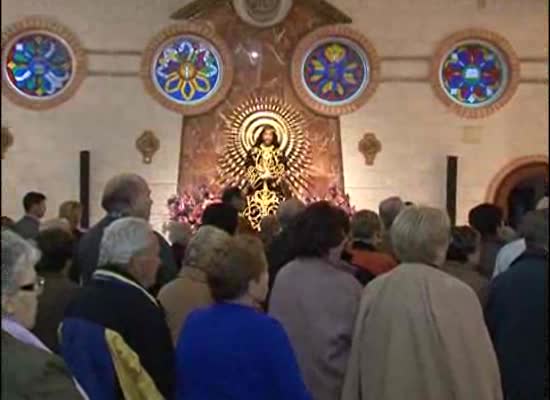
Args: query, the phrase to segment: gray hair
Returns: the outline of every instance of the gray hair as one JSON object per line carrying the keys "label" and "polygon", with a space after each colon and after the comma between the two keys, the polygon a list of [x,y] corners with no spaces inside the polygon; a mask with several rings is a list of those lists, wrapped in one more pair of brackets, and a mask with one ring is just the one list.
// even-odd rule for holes
{"label": "gray hair", "polygon": [[386,230],[390,230],[394,221],[404,207],[404,204],[401,198],[396,196],[385,199],[381,202],[379,206],[379,215]]}
{"label": "gray hair", "polygon": [[545,196],[539,200],[536,206],[536,210],[541,210],[550,208],[549,207],[549,197],[547,196]]}
{"label": "gray hair", "polygon": [[102,197],[101,206],[108,212],[127,212],[132,209],[136,198],[144,191],[147,186],[147,183],[144,178],[136,174],[120,174],[110,179],[105,186]]}
{"label": "gray hair", "polygon": [[391,238],[395,254],[400,261],[406,263],[413,263],[436,264],[443,262],[450,242],[450,220],[447,213],[437,208],[410,206],[405,208],[397,217],[394,222],[391,229]]}
{"label": "gray hair", "polygon": [[276,215],[280,225],[283,228],[287,228],[292,222],[301,212],[305,210],[306,206],[303,202],[296,198],[291,198],[282,202],[279,206]]}
{"label": "gray hair", "polygon": [[208,274],[209,271],[216,270],[225,259],[228,253],[231,243],[232,236],[220,229],[210,225],[206,225],[199,228],[195,234],[191,239],[186,249],[183,264],[184,268],[189,267],[202,270]]}
{"label": "gray hair", "polygon": [[532,211],[528,213],[523,217],[519,227],[520,233],[527,243],[548,247],[549,236],[548,233],[548,215],[549,211],[547,207],[546,209]]}
{"label": "gray hair", "polygon": [[165,229],[168,234],[168,239],[172,244],[177,243],[186,246],[188,243],[192,235],[192,230],[190,225],[183,222],[171,221],[165,225]]}
{"label": "gray hair", "polygon": [[18,290],[17,277],[19,273],[29,268],[34,268],[35,264],[39,261],[41,254],[39,250],[29,242],[25,240],[15,233],[9,230],[5,230],[1,232],[1,267],[2,265],[1,280],[2,296],[15,294]]}
{"label": "gray hair", "polygon": [[127,266],[133,257],[142,253],[151,246],[151,237],[152,229],[148,222],[142,219],[134,217],[125,217],[115,221],[105,229],[101,242],[98,266],[112,265],[123,266]]}

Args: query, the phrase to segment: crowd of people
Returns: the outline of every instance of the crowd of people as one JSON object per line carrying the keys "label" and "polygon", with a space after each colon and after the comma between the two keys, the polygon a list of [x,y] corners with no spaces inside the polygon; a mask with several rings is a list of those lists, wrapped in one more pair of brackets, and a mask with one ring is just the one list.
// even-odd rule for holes
{"label": "crowd of people", "polygon": [[359,210],[352,215],[325,201],[306,205],[294,197],[281,203],[276,214],[262,221],[260,233],[253,232],[240,215],[245,200],[238,188],[227,188],[222,202],[209,205],[196,232],[184,224],[170,222],[167,239],[148,224],[152,204],[150,187],[143,178],[132,173],[114,176],[105,186],[101,204],[106,216],[85,232],[79,225],[82,210],[78,202],[68,201],[59,206],[59,217],[45,222],[47,196],[32,191],[23,198],[24,216],[17,222],[2,216],[2,399],[170,400],[247,399],[261,400],[547,400],[546,362],[548,255],[548,198],[542,199],[536,209],[526,214],[516,232],[505,226],[504,212],[495,205],[481,204],[470,211],[467,226],[452,226],[445,210],[412,204],[394,196],[381,202],[377,210]]}

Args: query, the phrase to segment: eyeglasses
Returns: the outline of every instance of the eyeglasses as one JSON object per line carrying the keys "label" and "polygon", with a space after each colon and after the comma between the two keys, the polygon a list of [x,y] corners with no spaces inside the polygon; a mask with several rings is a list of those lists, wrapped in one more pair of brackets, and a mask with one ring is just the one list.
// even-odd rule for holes
{"label": "eyeglasses", "polygon": [[23,291],[34,292],[42,293],[45,283],[45,279],[42,277],[38,276],[35,282],[30,284],[24,285],[19,287],[19,289]]}

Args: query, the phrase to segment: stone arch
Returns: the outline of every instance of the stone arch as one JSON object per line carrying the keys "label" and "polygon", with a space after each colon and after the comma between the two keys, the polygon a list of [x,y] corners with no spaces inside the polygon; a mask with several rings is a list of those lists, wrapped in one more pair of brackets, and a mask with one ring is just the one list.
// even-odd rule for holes
{"label": "stone arch", "polygon": [[508,215],[508,199],[513,189],[521,182],[527,179],[546,174],[548,180],[549,166],[549,158],[545,155],[532,155],[518,158],[513,160],[503,167],[492,179],[487,190],[486,197],[486,201],[500,206],[504,211],[506,218]]}

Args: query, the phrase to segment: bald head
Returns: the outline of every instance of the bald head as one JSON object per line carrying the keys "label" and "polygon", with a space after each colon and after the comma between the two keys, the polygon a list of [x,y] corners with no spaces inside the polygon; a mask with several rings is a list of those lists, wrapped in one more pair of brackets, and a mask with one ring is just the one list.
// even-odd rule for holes
{"label": "bald head", "polygon": [[150,195],[151,193],[148,185],[144,178],[136,174],[120,174],[110,179],[105,186],[101,203],[103,208],[109,213],[118,212],[126,215],[145,219],[149,219],[152,202]]}
{"label": "bald head", "polygon": [[386,199],[381,202],[379,206],[379,214],[382,221],[386,230],[390,229],[394,221],[405,205],[400,197],[395,196]]}
{"label": "bald head", "polygon": [[306,208],[303,202],[295,198],[291,198],[284,201],[280,204],[276,215],[280,225],[283,228],[287,228],[296,217]]}

